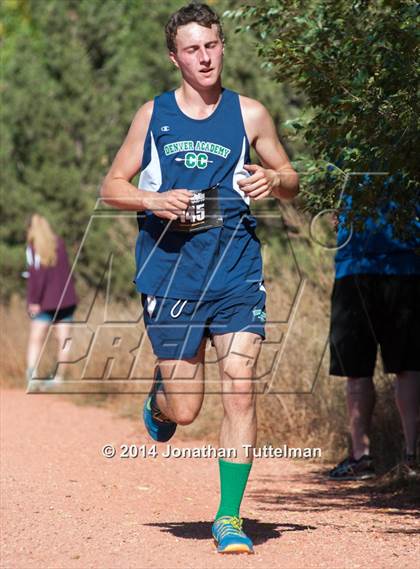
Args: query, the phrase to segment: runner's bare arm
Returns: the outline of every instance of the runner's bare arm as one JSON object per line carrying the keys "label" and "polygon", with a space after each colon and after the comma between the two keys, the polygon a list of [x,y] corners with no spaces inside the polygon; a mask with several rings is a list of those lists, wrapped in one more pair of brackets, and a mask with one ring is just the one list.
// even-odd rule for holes
{"label": "runner's bare arm", "polygon": [[108,173],[103,182],[101,189],[101,196],[105,202],[114,207],[121,209],[140,211],[145,209],[144,199],[146,191],[140,190],[130,183],[133,177],[139,172],[142,161],[143,155],[144,144],[153,109],[153,101],[149,101],[139,109],[134,118],[126,137],[115,158]]}
{"label": "runner's bare arm", "polygon": [[238,183],[240,187],[251,199],[259,200],[271,195],[277,198],[286,199],[291,199],[296,196],[299,190],[299,176],[293,168],[287,155],[278,137],[273,120],[264,106],[257,101],[244,97],[240,97],[241,106],[246,130],[250,144],[254,147],[263,165],[245,165],[245,169],[252,175]]}
{"label": "runner's bare arm", "polygon": [[132,178],[139,172],[143,158],[144,145],[153,110],[153,101],[149,101],[139,109],[134,118],[124,142],[120,148],[102,185],[100,194],[106,203],[119,209],[139,211],[153,210],[156,215],[165,219],[176,219],[180,213],[184,211],[189,204],[190,194],[187,190],[173,190],[158,194],[150,191],[136,188],[131,182]]}

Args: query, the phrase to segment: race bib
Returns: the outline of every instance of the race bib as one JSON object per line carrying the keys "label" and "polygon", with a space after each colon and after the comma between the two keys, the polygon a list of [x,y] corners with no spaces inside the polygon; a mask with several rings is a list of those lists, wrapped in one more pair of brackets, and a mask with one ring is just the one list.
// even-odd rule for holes
{"label": "race bib", "polygon": [[223,219],[220,210],[218,191],[218,184],[204,190],[195,191],[191,199],[188,209],[178,219],[171,222],[169,226],[169,231],[192,232],[205,230],[223,225]]}

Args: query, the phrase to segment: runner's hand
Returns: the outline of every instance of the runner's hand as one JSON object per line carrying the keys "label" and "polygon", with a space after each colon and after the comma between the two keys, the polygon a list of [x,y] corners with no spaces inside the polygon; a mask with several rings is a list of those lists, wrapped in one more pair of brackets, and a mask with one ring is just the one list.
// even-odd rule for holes
{"label": "runner's hand", "polygon": [[244,169],[250,172],[250,176],[239,181],[238,185],[240,188],[247,196],[256,201],[268,197],[272,194],[272,188],[278,184],[279,174],[273,170],[264,168],[261,166],[253,164],[244,165]]}
{"label": "runner's hand", "polygon": [[147,210],[153,211],[155,215],[163,219],[175,220],[182,214],[185,212],[189,205],[193,193],[184,189],[177,189],[175,190],[171,190],[159,193],[159,192],[154,193],[150,192],[151,195],[146,197],[144,201]]}

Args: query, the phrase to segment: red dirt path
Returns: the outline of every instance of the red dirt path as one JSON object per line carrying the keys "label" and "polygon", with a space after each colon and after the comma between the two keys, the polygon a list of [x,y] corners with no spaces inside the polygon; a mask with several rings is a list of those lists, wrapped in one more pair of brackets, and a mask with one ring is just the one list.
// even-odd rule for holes
{"label": "red dirt path", "polygon": [[[166,459],[162,457],[142,459],[105,459],[100,452],[104,444],[150,444],[140,423],[114,417],[108,410],[77,406],[54,395],[28,395],[15,390],[2,392],[1,439],[2,568],[35,569],[78,568],[82,569],[217,568],[280,567],[284,569],[339,568],[413,568],[418,566],[420,522],[415,516],[414,504],[375,497],[356,484],[344,486],[327,482],[322,475],[325,466],[281,459],[260,459],[255,462],[242,510],[248,533],[254,538],[256,555],[222,556],[216,553],[210,537],[210,524],[217,507],[218,477],[215,461],[210,459]],[[173,445],[195,447],[206,443],[202,441],[181,442],[174,436]]]}

